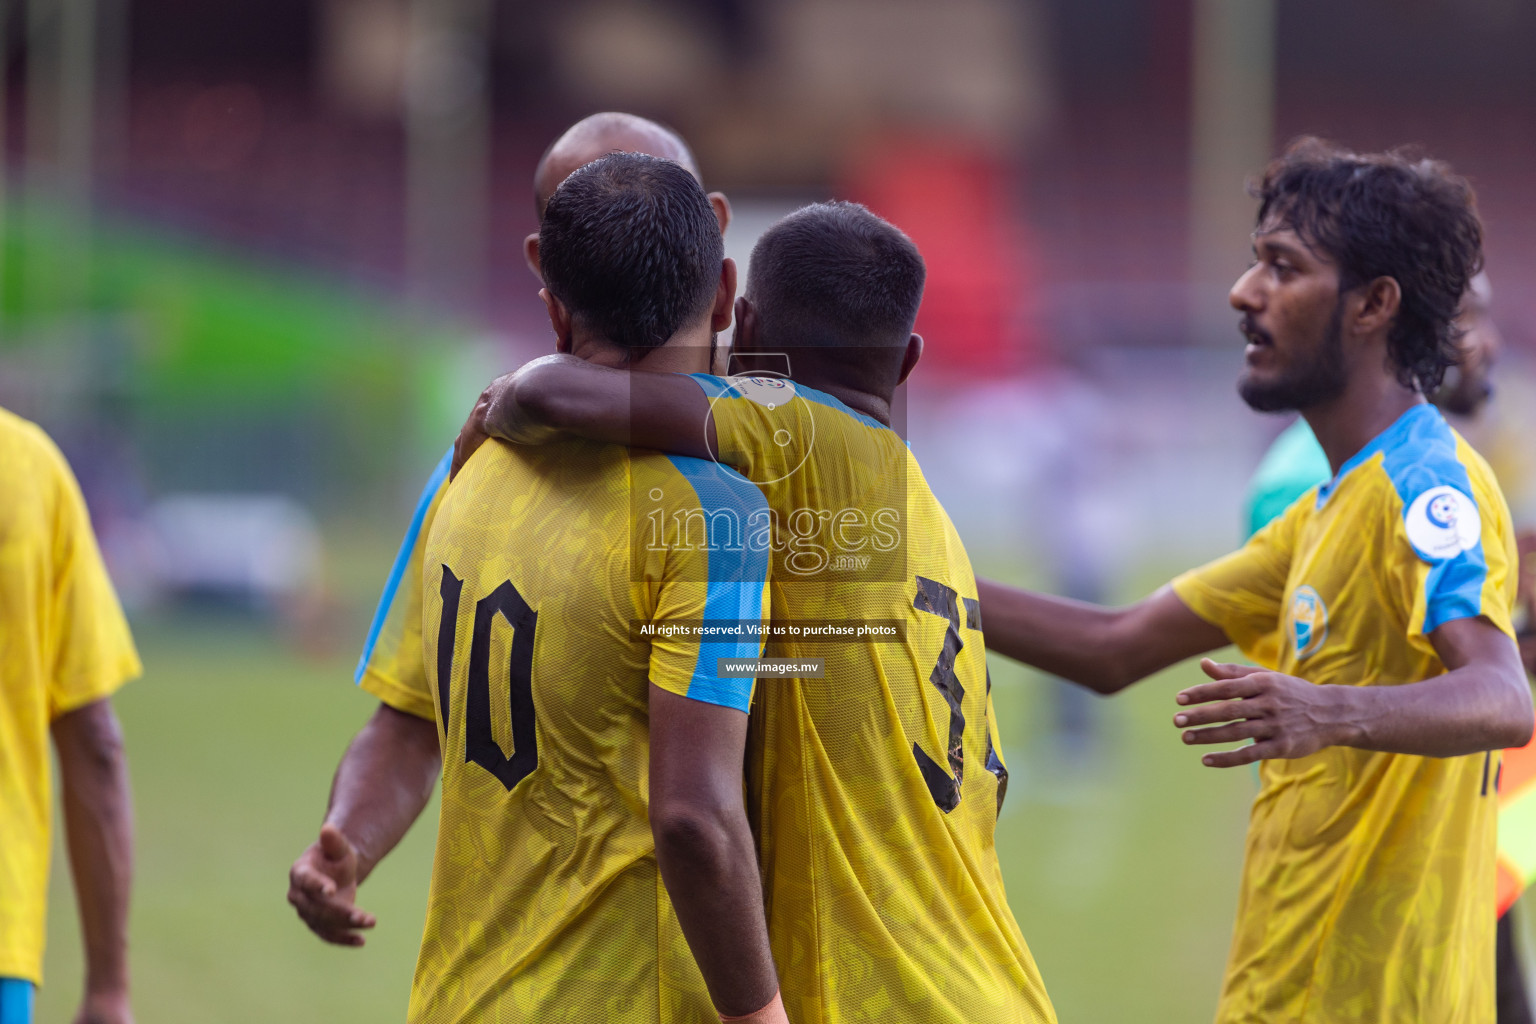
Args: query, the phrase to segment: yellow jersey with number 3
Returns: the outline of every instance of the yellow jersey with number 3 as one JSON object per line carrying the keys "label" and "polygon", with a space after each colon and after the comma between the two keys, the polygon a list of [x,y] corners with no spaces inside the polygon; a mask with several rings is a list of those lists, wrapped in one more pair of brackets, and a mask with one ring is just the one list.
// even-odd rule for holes
{"label": "yellow jersey with number 3", "polygon": [[[1262,787],[1252,807],[1237,920],[1217,1017],[1221,1024],[1288,1022],[1433,1021],[1439,1024],[1490,1024],[1494,1020],[1495,830],[1500,753],[1434,758],[1333,747],[1304,758],[1261,762]],[[1384,686],[1420,681],[1445,672],[1428,636],[1444,622],[1480,615],[1511,636],[1515,546],[1509,512],[1489,467],[1430,405],[1417,405],[1345,463],[1333,479],[1305,495],[1237,552],[1174,580],[1174,591],[1196,613],[1219,627],[1251,658],[1258,652],[1278,670],[1321,685]]]}
{"label": "yellow jersey with number 3", "polygon": [[[772,627],[764,656],[824,660],[824,677],[760,679],[749,736],[748,783],[764,879],[771,941],[789,1019],[795,1022],[920,1021],[926,1024],[1029,1024],[1056,1020],[1039,972],[1007,905],[993,838],[1007,774],[998,750],[975,581],[964,546],[904,443],[894,431],[831,397],[786,379],[693,375],[711,401],[722,461],[740,470],[768,497],[768,514],[749,529],[751,543],[772,550]],[[897,636],[857,635],[859,625],[894,629]],[[856,631],[818,638],[821,629]]]}
{"label": "yellow jersey with number 3", "polygon": [[106,697],[140,672],[140,664],[124,616],[102,562],[81,493],[64,458],[40,428],[0,408],[0,976],[41,983],[52,818],[48,728],[57,717]]}
{"label": "yellow jersey with number 3", "polygon": [[649,624],[702,619],[760,624],[766,612],[767,556],[732,541],[730,525],[763,510],[763,495],[737,474],[712,463],[572,441],[538,448],[520,448],[492,441],[481,447],[441,498],[423,551],[422,636],[427,701],[438,724],[443,760],[441,813],[427,917],[408,1018],[418,1024],[477,1024],[488,1021],[623,1021],[644,1024],[713,1024],[717,1017],[659,875],[648,817],[648,685],[747,713],[753,680],[718,677],[718,659],[757,656],[759,639],[714,641],[647,633]]}

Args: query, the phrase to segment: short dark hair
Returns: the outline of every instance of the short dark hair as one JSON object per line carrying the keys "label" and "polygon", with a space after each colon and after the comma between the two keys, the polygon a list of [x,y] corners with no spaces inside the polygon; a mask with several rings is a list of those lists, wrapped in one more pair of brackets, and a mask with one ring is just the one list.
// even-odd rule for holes
{"label": "short dark hair", "polygon": [[1304,137],[1293,142],[1249,190],[1259,199],[1258,228],[1287,227],[1339,267],[1341,293],[1383,276],[1395,278],[1401,290],[1400,309],[1388,335],[1389,354],[1402,384],[1430,394],[1439,386],[1447,368],[1458,361],[1456,318],[1465,290],[1482,265],[1482,230],[1471,185],[1446,165],[1402,149],[1380,154],[1359,155],[1317,138]]}
{"label": "short dark hair", "polygon": [[757,314],[760,334],[775,344],[799,347],[880,347],[904,345],[910,336],[922,296],[926,272],[922,257],[908,236],[858,203],[828,202],[807,206],[787,216],[763,234],[752,250],[747,293]]}
{"label": "short dark hair", "polygon": [[632,153],[610,153],[578,169],[563,181],[549,201],[540,230],[540,263],[546,286],[584,325],[632,354],[661,346],[679,329],[695,322],[710,309],[720,277],[724,248],[716,216],[697,178],[673,161]]}

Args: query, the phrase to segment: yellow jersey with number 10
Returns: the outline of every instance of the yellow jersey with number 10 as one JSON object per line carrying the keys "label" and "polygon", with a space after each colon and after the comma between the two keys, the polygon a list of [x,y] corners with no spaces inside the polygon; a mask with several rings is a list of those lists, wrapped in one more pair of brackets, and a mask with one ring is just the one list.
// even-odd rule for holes
{"label": "yellow jersey with number 10", "polygon": [[1007,904],[993,839],[1006,776],[996,739],[976,585],[964,547],[903,441],[894,431],[832,397],[786,379],[694,376],[711,400],[722,459],[764,490],[769,514],[751,533],[753,542],[772,548],[772,627],[765,655],[825,661],[822,678],[760,678],[749,739],[748,780],[764,876],[770,936],[789,1019],[798,1024],[909,1021],[931,1024],[1032,1024],[1056,1020],[1038,970]]}
{"label": "yellow jersey with number 10", "polygon": [[[1217,1017],[1221,1024],[1291,1022],[1432,1021],[1438,1024],[1490,1024],[1494,1020],[1495,828],[1499,752],[1438,759],[1333,746],[1303,759],[1262,761],[1262,787],[1252,807],[1237,920]],[[1305,495],[1237,552],[1174,580],[1174,591],[1196,613],[1219,627],[1249,656],[1261,655],[1279,671],[1322,685],[1387,686],[1420,681],[1445,672],[1428,635],[1445,622],[1480,615],[1511,636],[1515,547],[1509,513],[1491,470],[1430,405],[1417,405],[1348,461],[1333,479]]]}
{"label": "yellow jersey with number 10", "polygon": [[765,508],[762,494],[738,475],[712,463],[572,441],[534,449],[487,441],[443,495],[423,551],[422,631],[427,699],[438,724],[443,760],[441,815],[427,917],[408,1018],[418,1024],[477,1024],[488,1021],[623,1021],[641,1024],[712,1024],[717,1018],[659,875],[648,818],[648,686],[747,712],[753,681],[718,677],[718,658],[756,657],[759,639],[718,642],[648,633],[648,625],[682,619],[760,623],[766,612],[766,554],[730,542],[728,523],[743,521]]}

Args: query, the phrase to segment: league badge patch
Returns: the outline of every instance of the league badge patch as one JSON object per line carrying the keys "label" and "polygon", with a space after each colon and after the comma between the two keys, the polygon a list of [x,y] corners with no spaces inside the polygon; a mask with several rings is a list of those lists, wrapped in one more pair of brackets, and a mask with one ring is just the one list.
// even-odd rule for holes
{"label": "league badge patch", "polygon": [[1481,530],[1480,514],[1474,501],[1453,486],[1443,485],[1427,490],[1411,503],[1405,515],[1406,534],[1417,554],[1427,562],[1436,562],[1451,558],[1475,547],[1480,542]]}
{"label": "league badge patch", "polygon": [[1324,602],[1312,586],[1302,585],[1293,594],[1288,615],[1288,625],[1297,660],[1301,661],[1317,651],[1326,640],[1328,632],[1328,611]]}

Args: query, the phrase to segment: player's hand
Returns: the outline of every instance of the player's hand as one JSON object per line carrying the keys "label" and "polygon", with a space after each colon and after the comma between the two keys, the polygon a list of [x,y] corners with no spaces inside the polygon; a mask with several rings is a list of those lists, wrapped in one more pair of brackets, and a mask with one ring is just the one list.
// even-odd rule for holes
{"label": "player's hand", "polygon": [[485,427],[486,416],[492,400],[498,389],[511,375],[505,375],[498,378],[482,391],[469,417],[456,438],[450,472],[450,479],[456,476],[463,466],[474,453],[489,437]]}
{"label": "player's hand", "polygon": [[134,1024],[127,990],[106,992],[87,992],[71,1024]]}
{"label": "player's hand", "polygon": [[1249,740],[1254,742],[1239,748],[1207,754],[1201,760],[1210,767],[1230,767],[1272,758],[1299,758],[1344,741],[1349,687],[1316,685],[1305,680],[1254,667],[1219,663],[1204,658],[1200,666],[1215,681],[1187,688],[1176,695],[1178,703],[1193,706],[1174,715],[1174,725],[1184,729],[1183,739],[1186,744],[1228,743]]}
{"label": "player's hand", "polygon": [[365,940],[358,930],[373,928],[377,919],[355,906],[358,870],[358,857],[355,849],[342,832],[333,825],[322,825],[319,839],[301,854],[291,867],[288,900],[311,930],[323,940],[339,945],[362,946]]}

